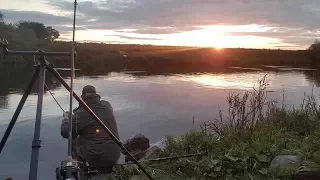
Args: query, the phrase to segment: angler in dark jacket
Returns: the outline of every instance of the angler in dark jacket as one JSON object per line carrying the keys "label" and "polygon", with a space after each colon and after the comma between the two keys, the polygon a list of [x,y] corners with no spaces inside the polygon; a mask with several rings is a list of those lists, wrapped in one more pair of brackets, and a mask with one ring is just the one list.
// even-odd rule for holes
{"label": "angler in dark jacket", "polygon": [[[105,172],[110,170],[115,165],[118,160],[120,156],[120,149],[116,143],[112,139],[90,115],[83,107],[79,106],[78,108],[74,110],[74,114],[72,120],[72,135],[75,143],[73,147],[74,149],[73,154],[74,158],[80,159],[83,161],[88,162],[90,166],[96,169],[100,172]],[[96,89],[92,86],[85,86],[82,91],[81,97],[86,103],[115,135],[119,139],[118,131],[117,126],[113,112],[113,108],[109,102],[102,100],[98,94],[96,94]],[[64,113],[64,119],[61,125],[61,134],[63,138],[68,138],[68,125],[69,127],[68,117],[69,113]]]}

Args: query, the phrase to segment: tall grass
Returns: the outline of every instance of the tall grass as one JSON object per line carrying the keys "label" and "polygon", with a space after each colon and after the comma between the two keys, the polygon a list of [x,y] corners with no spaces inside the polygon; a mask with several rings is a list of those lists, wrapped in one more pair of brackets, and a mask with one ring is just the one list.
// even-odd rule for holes
{"label": "tall grass", "polygon": [[231,94],[227,97],[228,107],[228,113],[226,117],[220,108],[219,112],[219,116],[212,121],[208,123],[204,123],[204,127],[207,127],[217,135],[222,136],[231,133],[238,133],[242,134],[246,131],[253,131],[255,126],[260,123],[264,122],[268,117],[271,110],[275,108],[275,102],[272,100],[268,100],[266,91],[267,85],[265,77],[261,81],[260,79],[258,88],[253,88],[253,91],[248,91],[242,94]]}

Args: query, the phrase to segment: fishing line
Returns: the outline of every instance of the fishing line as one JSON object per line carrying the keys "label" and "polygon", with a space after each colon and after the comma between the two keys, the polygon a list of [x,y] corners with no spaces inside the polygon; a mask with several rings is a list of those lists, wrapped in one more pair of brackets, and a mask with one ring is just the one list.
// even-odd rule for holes
{"label": "fishing line", "polygon": [[62,107],[54,96],[52,92],[50,90],[46,83],[44,84],[47,89],[51,95],[52,97],[60,108],[64,113],[65,111]]}
{"label": "fishing line", "polygon": [[[65,111],[57,100],[54,96],[52,92],[50,90],[46,83],[44,83],[45,86],[47,90],[48,90],[52,97],[55,101],[56,103],[60,108],[64,113]],[[33,61],[34,61],[34,65],[38,64],[36,62],[36,56],[34,56]]]}
{"label": "fishing line", "polygon": [[[165,157],[153,159],[150,159],[138,161],[139,162],[158,162],[167,160],[171,160],[183,158],[188,158],[195,157],[204,156],[208,154],[209,153],[205,152],[203,153],[199,153],[191,154],[183,155],[175,156]],[[117,164],[120,165],[125,165],[136,164],[133,162],[127,162],[122,164]]]}

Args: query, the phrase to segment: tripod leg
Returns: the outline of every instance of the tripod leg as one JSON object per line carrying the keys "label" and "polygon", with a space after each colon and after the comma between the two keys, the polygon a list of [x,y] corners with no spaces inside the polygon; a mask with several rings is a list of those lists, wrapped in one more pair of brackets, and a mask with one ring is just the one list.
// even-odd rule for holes
{"label": "tripod leg", "polygon": [[32,148],[31,159],[29,175],[29,180],[36,180],[37,178],[38,163],[40,147],[41,147],[40,133],[41,125],[42,114],[43,96],[44,92],[45,74],[46,68],[44,64],[41,64],[40,67],[39,81],[38,94],[37,108],[36,115],[35,126],[34,133],[34,137],[32,143]]}
{"label": "tripod leg", "polygon": [[34,72],[31,80],[28,86],[23,95],[22,99],[21,99],[17,108],[9,124],[1,141],[0,146],[0,153],[1,153],[11,132],[21,111],[26,101],[28,96],[30,93],[35,82],[38,77],[39,73],[39,66],[37,66]]}
{"label": "tripod leg", "polygon": [[[142,166],[130,153],[122,144],[118,139],[110,130],[101,120],[90,108],[75,92],[73,92],[73,96],[86,110],[96,121],[108,134],[116,143],[134,162],[145,174],[150,180],[154,180],[153,179],[146,171]],[[60,75],[58,72],[51,67],[47,67],[48,71],[52,73],[66,89],[67,89],[70,93],[71,89],[69,86]]]}

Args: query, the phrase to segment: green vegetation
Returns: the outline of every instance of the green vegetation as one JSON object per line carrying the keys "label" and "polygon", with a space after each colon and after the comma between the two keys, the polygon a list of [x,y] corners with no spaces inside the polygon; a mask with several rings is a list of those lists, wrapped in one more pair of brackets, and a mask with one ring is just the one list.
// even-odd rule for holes
{"label": "green vegetation", "polygon": [[0,38],[6,38],[10,45],[11,50],[12,49],[24,49],[28,50],[35,49],[45,46],[50,46],[48,45],[60,36],[59,32],[51,27],[52,26],[46,26],[43,24],[38,22],[26,21],[21,21],[15,24],[7,23],[5,23],[4,18],[5,17],[0,11]]}
{"label": "green vegetation", "polygon": [[[41,23],[29,21],[21,21],[14,24],[5,22],[5,16],[0,11],[0,39],[5,38],[9,43],[9,49],[24,50],[35,50],[46,47],[50,46],[55,39],[59,37],[59,32],[50,26],[46,26]],[[24,57],[20,56],[11,56],[3,61],[2,49],[0,52],[0,62],[14,63],[18,62],[19,63],[33,62],[33,57],[27,56]]]}
{"label": "green vegetation", "polygon": [[[145,163],[144,165],[147,169],[153,175],[155,179],[206,179],[237,180],[270,179],[289,180],[294,172],[300,168],[305,167],[317,167],[320,163],[320,154],[319,150],[320,144],[320,112],[319,107],[313,95],[306,96],[300,107],[294,108],[286,108],[284,104],[279,104],[267,98],[267,86],[262,79],[259,87],[253,91],[241,94],[231,95],[228,97],[229,109],[226,113],[221,112],[218,118],[214,119],[212,122],[204,123],[201,130],[197,131],[193,130],[178,138],[168,137],[166,143],[166,147],[160,157],[180,155],[201,152],[207,152],[208,156],[181,159],[177,160],[164,161],[156,163]],[[299,155],[303,153],[304,161],[293,169],[269,171],[270,161],[276,156],[281,154],[292,155]],[[143,174],[138,170],[127,170],[117,177],[127,177],[133,174]]]}
{"label": "green vegetation", "polygon": [[314,67],[319,67],[320,65],[320,42],[319,40],[315,40],[313,44],[307,49],[307,57],[311,62],[311,66]]}

